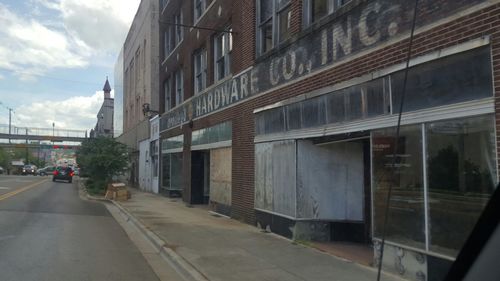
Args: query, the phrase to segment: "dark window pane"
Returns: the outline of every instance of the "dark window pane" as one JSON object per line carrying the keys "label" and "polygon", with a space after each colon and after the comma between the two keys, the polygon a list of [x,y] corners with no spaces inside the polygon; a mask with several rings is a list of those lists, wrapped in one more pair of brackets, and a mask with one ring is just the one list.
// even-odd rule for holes
{"label": "dark window pane", "polygon": [[301,104],[299,103],[295,103],[290,105],[286,106],[286,114],[287,126],[287,130],[300,129],[301,127]]}
{"label": "dark window pane", "polygon": [[388,105],[388,101],[384,93],[383,84],[383,79],[379,79],[366,83],[364,86],[366,94],[367,112],[367,117],[372,117],[385,114]]}
{"label": "dark window pane", "polygon": [[461,248],[494,190],[497,180],[496,169],[494,121],[493,116],[486,116],[460,120],[452,120],[432,123],[427,125],[428,171],[430,229],[430,249],[435,252],[455,257]]}
{"label": "dark window pane", "polygon": [[325,104],[325,97],[314,98],[302,102],[302,123],[304,128],[313,127],[322,125],[326,123]]}
{"label": "dark window pane", "polygon": [[183,154],[181,153],[172,153],[171,156],[171,184],[170,189],[175,190],[182,190],[183,188],[182,177],[183,179],[182,173],[183,169],[182,171]]}
{"label": "dark window pane", "polygon": [[266,21],[267,20],[271,17],[272,17],[273,11],[273,2],[275,1],[269,0],[260,0],[260,21],[261,23]]}
{"label": "dark window pane", "polygon": [[265,112],[260,112],[255,115],[255,135],[260,135],[265,134]]}
{"label": "dark window pane", "polygon": [[169,189],[169,188],[171,184],[170,165],[170,155],[172,154],[163,154],[162,157],[162,188],[165,189]]}
{"label": "dark window pane", "polygon": [[290,31],[291,17],[291,13],[290,6],[289,6],[279,13],[279,41],[281,42],[290,38]]}
{"label": "dark window pane", "polygon": [[262,52],[266,52],[272,49],[273,45],[273,34],[272,29],[273,27],[271,19],[270,21],[264,24],[261,28],[261,43],[262,45],[261,50]]}
{"label": "dark window pane", "polygon": [[387,240],[418,248],[425,248],[425,222],[424,215],[422,153],[422,138],[420,125],[401,127],[397,156],[399,160],[393,171],[392,167],[395,130],[394,128],[374,131],[372,137],[373,184],[374,196],[373,200],[374,208],[374,225],[375,237],[381,238],[386,207],[386,200],[389,186],[393,186],[386,234]]}
{"label": "dark window pane", "polygon": [[361,88],[359,86],[355,86],[349,88],[344,91],[346,91],[347,103],[347,110],[346,114],[347,120],[352,120],[361,119],[363,116],[363,108],[361,92]]}
{"label": "dark window pane", "polygon": [[314,22],[320,19],[328,14],[328,0],[312,0],[311,7],[312,14],[311,17],[311,21]]}
{"label": "dark window pane", "polygon": [[[492,96],[492,80],[490,50],[487,46],[479,49],[451,56],[411,68],[408,75],[407,87],[404,107],[404,111],[409,111],[484,98]],[[399,110],[399,106],[403,89],[404,72],[400,71],[392,76],[392,93],[395,110]]]}
{"label": "dark window pane", "polygon": [[265,112],[265,132],[266,134],[271,133],[283,132],[285,130],[284,121],[285,117],[284,116],[284,112],[283,108],[277,108],[275,109],[269,110]]}
{"label": "dark window pane", "polygon": [[345,99],[345,95],[344,91],[340,91],[329,94],[327,97],[327,110],[328,114],[327,119],[328,123],[331,123],[342,122],[346,120]]}

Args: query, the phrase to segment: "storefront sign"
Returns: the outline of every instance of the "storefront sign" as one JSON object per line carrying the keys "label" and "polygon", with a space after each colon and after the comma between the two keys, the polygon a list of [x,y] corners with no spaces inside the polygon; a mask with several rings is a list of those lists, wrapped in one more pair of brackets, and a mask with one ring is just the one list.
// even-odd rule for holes
{"label": "storefront sign", "polygon": [[[253,68],[198,95],[187,101],[179,108],[162,116],[162,131],[179,125],[191,119],[201,117],[246,99],[257,94],[294,80],[355,55],[388,41],[392,38],[409,32],[413,15],[414,0],[379,0],[364,3],[336,19],[330,24],[296,41],[289,47],[257,64]],[[452,0],[439,2],[431,1],[425,1],[420,4],[417,27],[422,26],[451,15],[464,8],[472,6],[485,0]]]}

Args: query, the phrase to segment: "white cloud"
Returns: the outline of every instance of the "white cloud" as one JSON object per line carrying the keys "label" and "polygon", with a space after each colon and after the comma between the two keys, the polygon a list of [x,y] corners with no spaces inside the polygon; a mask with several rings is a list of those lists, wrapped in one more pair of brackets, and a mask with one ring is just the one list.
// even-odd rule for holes
{"label": "white cloud", "polygon": [[74,129],[81,130],[87,130],[93,128],[97,121],[97,114],[103,102],[104,96],[103,91],[97,91],[93,96],[80,96],[70,97],[66,100],[37,102],[21,106],[16,109],[16,116],[20,126],[24,126],[42,128],[51,128],[54,121],[56,128]]}
{"label": "white cloud", "polygon": [[100,52],[112,51],[117,52],[123,43],[130,25],[137,10],[140,0],[88,0],[84,1],[78,0],[38,0],[39,3],[50,9],[57,10],[61,15],[64,24],[69,33],[82,40],[82,42]]}
{"label": "white cloud", "polygon": [[[138,6],[140,0],[89,0],[85,1],[77,0],[31,0],[30,11],[21,15],[14,13],[5,5],[0,3],[0,36],[1,40],[0,51],[0,68],[6,69],[16,72],[22,81],[36,80],[36,75],[41,75],[55,68],[69,69],[74,68],[81,68],[91,65],[100,65],[100,60],[107,55],[116,56],[123,43]],[[30,19],[26,19],[26,14],[30,15]]]}
{"label": "white cloud", "polygon": [[42,74],[52,68],[70,68],[83,67],[87,65],[90,56],[89,47],[85,48],[76,40],[63,31],[54,30],[46,27],[39,22],[33,19],[28,21],[20,17],[8,10],[6,6],[0,4],[0,36],[2,39],[2,43],[0,47],[0,68],[6,69],[17,72],[21,75],[38,74]]}

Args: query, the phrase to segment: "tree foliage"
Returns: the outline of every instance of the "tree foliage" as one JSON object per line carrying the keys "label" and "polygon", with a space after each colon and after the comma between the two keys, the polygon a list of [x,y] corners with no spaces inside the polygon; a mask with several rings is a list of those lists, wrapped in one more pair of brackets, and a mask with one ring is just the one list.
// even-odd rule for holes
{"label": "tree foliage", "polygon": [[79,165],[81,175],[88,176],[87,184],[87,188],[94,192],[102,192],[105,190],[107,183],[111,182],[113,177],[123,173],[128,166],[128,151],[126,145],[118,142],[111,138],[99,137],[87,140],[83,142],[80,148],[76,153],[77,161]]}
{"label": "tree foliage", "polygon": [[0,166],[2,166],[4,168],[8,168],[10,165],[10,157],[8,153],[4,148],[0,147]]}

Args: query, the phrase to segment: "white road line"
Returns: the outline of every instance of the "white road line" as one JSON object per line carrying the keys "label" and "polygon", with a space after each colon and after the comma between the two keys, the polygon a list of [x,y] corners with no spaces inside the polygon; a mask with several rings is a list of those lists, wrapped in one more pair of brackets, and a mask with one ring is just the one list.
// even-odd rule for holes
{"label": "white road line", "polygon": [[9,187],[0,187],[0,190],[8,190],[12,188]]}

